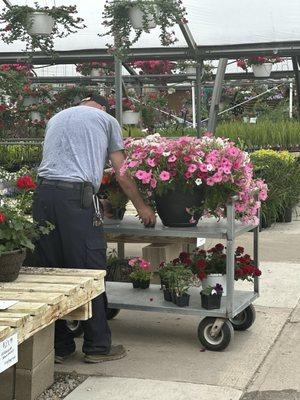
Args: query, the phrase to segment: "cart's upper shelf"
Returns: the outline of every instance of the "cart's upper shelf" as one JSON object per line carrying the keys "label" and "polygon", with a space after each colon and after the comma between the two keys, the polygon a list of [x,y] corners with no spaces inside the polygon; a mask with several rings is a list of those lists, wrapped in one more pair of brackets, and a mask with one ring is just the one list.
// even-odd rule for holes
{"label": "cart's upper shelf", "polygon": [[[170,237],[197,238],[197,237],[208,238],[214,238],[227,239],[228,223],[227,219],[222,219],[218,222],[215,218],[205,218],[201,219],[196,227],[179,228],[177,227],[172,228],[163,226],[159,218],[154,228],[145,228],[136,216],[125,216],[122,221],[104,219],[104,229],[106,233],[117,235],[131,235],[143,237],[143,236]],[[256,226],[250,225],[245,225],[235,220],[233,237],[236,237],[241,235],[251,230]]]}

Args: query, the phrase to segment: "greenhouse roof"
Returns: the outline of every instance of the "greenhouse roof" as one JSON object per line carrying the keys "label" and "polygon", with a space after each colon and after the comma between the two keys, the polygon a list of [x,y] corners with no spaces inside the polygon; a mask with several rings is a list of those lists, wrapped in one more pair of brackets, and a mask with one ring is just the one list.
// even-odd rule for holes
{"label": "greenhouse roof", "polygon": [[[244,50],[253,52],[258,46],[271,51],[283,48],[292,48],[300,54],[300,0],[289,0],[285,2],[281,0],[226,0],[182,0],[187,10],[188,25],[197,45],[203,50],[205,58],[219,58],[222,49],[230,50],[232,55],[236,57],[236,51]],[[76,51],[86,49],[97,49],[105,57],[105,46],[107,42],[112,43],[112,37],[99,37],[98,34],[104,33],[104,28],[101,24],[103,8],[106,0],[89,0],[85,1],[67,0],[37,1],[42,6],[77,5],[78,15],[85,19],[86,28],[65,38],[56,40],[54,48],[58,51]],[[174,47],[162,48],[159,39],[159,28],[152,30],[150,34],[144,33],[136,44],[137,52],[140,56],[145,55],[147,59],[154,53],[146,50],[153,48],[159,49],[154,54],[165,58],[170,54],[186,55],[187,44],[179,26],[175,26],[175,30],[178,41]],[[18,52],[24,49],[24,43],[18,42],[8,45],[0,42],[0,52]],[[35,1],[27,0],[9,0],[12,5],[33,5]],[[291,42],[293,46],[287,47]]]}

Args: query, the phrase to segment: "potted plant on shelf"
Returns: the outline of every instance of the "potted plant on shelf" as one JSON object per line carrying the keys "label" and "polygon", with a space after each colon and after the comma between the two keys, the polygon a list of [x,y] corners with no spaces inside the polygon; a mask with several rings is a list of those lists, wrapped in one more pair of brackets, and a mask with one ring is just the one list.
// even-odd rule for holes
{"label": "potted plant on shelf", "polygon": [[45,222],[44,225],[40,225],[34,221],[28,216],[25,215],[26,208],[28,207],[28,201],[27,196],[30,195],[30,191],[35,188],[35,184],[30,176],[22,176],[17,181],[17,185],[19,189],[23,191],[20,202],[14,203],[2,200],[0,207],[0,282],[12,281],[16,279],[19,273],[20,268],[26,256],[26,249],[34,250],[34,241],[38,239],[41,235],[47,234],[54,228],[49,222]]}
{"label": "potted plant on shelf", "polygon": [[215,286],[209,286],[204,289],[200,292],[201,296],[201,302],[202,308],[209,309],[219,309],[221,304],[221,299],[223,291],[223,289],[222,285],[217,283]]}
{"label": "potted plant on shelf", "polygon": [[[202,287],[204,289],[210,286],[215,286],[217,283],[222,285],[223,289],[223,294],[226,295],[226,254],[224,245],[220,243],[208,250],[197,249],[188,257],[193,261],[189,264],[194,272],[202,282]],[[236,249],[234,257],[234,276],[235,280],[245,280],[252,281],[255,276],[260,276],[261,272],[257,266],[255,266],[254,262],[248,254],[244,254],[244,248],[239,246]]]}
{"label": "potted plant on shelf", "polygon": [[44,7],[39,6],[36,1],[34,7],[14,5],[3,10],[0,16],[0,22],[3,26],[1,36],[2,40],[7,44],[13,43],[14,41],[19,40],[26,42],[26,51],[35,51],[35,49],[40,48],[47,53],[53,53],[54,45],[54,38],[58,37],[60,38],[65,37],[72,33],[74,33],[79,29],[84,28],[83,19],[76,16],[77,11],[76,6]]}
{"label": "potted plant on shelf", "polygon": [[80,73],[85,76],[95,77],[99,77],[105,75],[114,76],[114,63],[111,61],[107,61],[103,62],[103,61],[98,62],[96,61],[76,65],[76,71]]}
{"label": "potted plant on shelf", "polygon": [[128,263],[132,268],[132,273],[131,271],[130,276],[133,286],[133,288],[138,288],[145,289],[149,288],[151,276],[150,265],[150,263],[140,257],[137,257],[130,259]]}
{"label": "potted plant on shelf", "polygon": [[[170,28],[184,20],[186,12],[180,0],[166,0],[162,1],[156,0],[151,1],[137,0],[123,0],[115,1],[111,0],[106,2],[104,8],[103,17],[104,21],[103,24],[108,30],[99,36],[110,36],[115,37],[117,49],[110,45],[109,48],[117,54],[119,58],[124,58],[132,45],[138,41],[143,31],[149,33],[149,30],[159,24],[161,31],[160,38],[163,46],[167,46],[173,43],[177,40],[173,32]],[[135,29],[135,35],[133,39],[130,38],[131,29]]]}
{"label": "potted plant on shelf", "polygon": [[126,206],[128,202],[128,198],[123,191],[116,179],[115,173],[113,169],[109,167],[109,169],[104,170],[103,176],[101,184],[98,195],[103,199],[103,198],[107,200],[113,219],[117,219],[122,220],[124,216],[126,210]]}
{"label": "potted plant on shelf", "polygon": [[168,269],[165,278],[167,282],[169,290],[172,296],[172,302],[180,307],[184,307],[189,305],[190,296],[188,293],[188,289],[193,285],[193,281],[194,277],[191,269],[182,264],[179,263]]}
{"label": "potted plant on shelf", "polygon": [[241,59],[237,60],[237,66],[241,68],[247,72],[248,68],[251,67],[256,78],[257,77],[269,77],[271,73],[273,64],[282,62],[284,60],[280,57],[276,56],[254,56],[247,59]]}
{"label": "potted plant on shelf", "polygon": [[239,200],[235,203],[236,217],[244,222],[258,224],[257,211],[260,207],[260,200],[264,200],[267,196],[267,186],[260,180],[254,180],[252,168],[248,154],[239,149],[227,139],[204,136],[202,138],[184,137],[177,139],[162,138],[158,133],[142,139],[127,138],[125,142],[127,157],[121,169],[122,175],[128,170],[135,179],[141,191],[155,202],[156,209],[164,225],[178,227],[195,226],[202,214],[215,216],[219,218],[225,216],[226,204],[233,195],[237,195]]}

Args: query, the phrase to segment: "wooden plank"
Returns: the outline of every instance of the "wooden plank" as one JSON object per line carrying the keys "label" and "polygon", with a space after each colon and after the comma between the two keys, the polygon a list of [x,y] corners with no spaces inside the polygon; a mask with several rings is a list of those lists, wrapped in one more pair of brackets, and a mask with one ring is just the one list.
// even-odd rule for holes
{"label": "wooden plank", "polygon": [[40,292],[44,293],[49,292],[58,292],[63,293],[66,295],[70,295],[76,292],[80,287],[79,283],[78,285],[72,284],[68,285],[57,283],[59,284],[36,283],[25,283],[20,282],[19,284],[17,280],[13,282],[0,283],[0,289],[2,290],[17,291],[21,290],[25,292]]}
{"label": "wooden plank", "polygon": [[0,341],[1,341],[8,337],[13,333],[13,329],[9,326],[0,326]]}
{"label": "wooden plank", "polygon": [[11,291],[5,290],[1,290],[0,293],[0,299],[3,300],[19,300],[25,302],[32,302],[45,303],[49,305],[55,305],[59,303],[66,297],[64,294],[60,293],[47,293],[33,292]]}
{"label": "wooden plank", "polygon": [[106,270],[82,269],[78,269],[56,268],[42,268],[26,267],[22,267],[21,270],[21,274],[32,274],[45,275],[68,276],[75,276],[92,277],[96,280],[100,280],[103,279],[106,274]]}
{"label": "wooden plank", "polygon": [[92,317],[92,304],[93,303],[89,302],[76,309],[70,313],[64,316],[62,319],[67,320],[86,320]]}
{"label": "wooden plank", "polygon": [[17,327],[24,326],[24,325],[29,318],[30,317],[28,314],[16,313],[15,316],[14,316],[9,313],[6,313],[9,315],[4,316],[3,314],[5,313],[0,313],[0,326],[4,326]]}
{"label": "wooden plank", "polygon": [[38,283],[61,284],[80,285],[80,287],[91,287],[93,281],[93,277],[71,276],[61,276],[47,275],[21,274],[17,279],[16,283]]}
{"label": "wooden plank", "polygon": [[2,311],[5,313],[13,311],[13,312],[26,313],[27,313],[32,316],[35,315],[46,312],[49,308],[48,304],[42,303],[23,302],[19,302]]}

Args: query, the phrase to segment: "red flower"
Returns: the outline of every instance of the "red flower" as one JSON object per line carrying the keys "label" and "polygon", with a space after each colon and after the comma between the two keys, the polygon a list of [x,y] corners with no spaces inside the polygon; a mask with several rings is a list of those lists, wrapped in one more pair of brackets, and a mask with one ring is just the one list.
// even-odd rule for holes
{"label": "red flower", "polygon": [[205,272],[202,271],[201,270],[198,274],[199,279],[202,280],[206,278],[206,276]]}
{"label": "red flower", "polygon": [[244,252],[244,248],[240,246],[238,246],[236,250],[236,255],[238,255],[238,256],[243,254]]}
{"label": "red flower", "polygon": [[110,181],[110,177],[108,175],[104,175],[101,182],[103,185],[107,185]]}
{"label": "red flower", "polygon": [[198,260],[196,264],[197,266],[197,268],[202,269],[204,269],[206,266],[206,260],[202,259],[200,260]]}
{"label": "red flower", "polygon": [[224,248],[223,244],[219,243],[215,245],[215,249],[219,252],[221,252],[225,249]]}
{"label": "red flower", "polygon": [[19,178],[18,179],[16,183],[17,187],[22,190],[26,190],[35,189],[36,187],[36,185],[32,179],[29,175],[26,175]]}
{"label": "red flower", "polygon": [[5,222],[6,218],[6,216],[2,213],[0,213],[0,223],[1,223]]}
{"label": "red flower", "polygon": [[189,258],[189,254],[186,252],[181,252],[179,255],[179,257],[180,261],[184,262]]}

